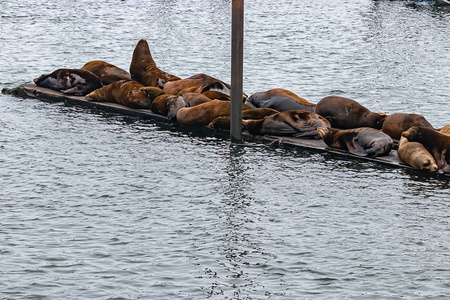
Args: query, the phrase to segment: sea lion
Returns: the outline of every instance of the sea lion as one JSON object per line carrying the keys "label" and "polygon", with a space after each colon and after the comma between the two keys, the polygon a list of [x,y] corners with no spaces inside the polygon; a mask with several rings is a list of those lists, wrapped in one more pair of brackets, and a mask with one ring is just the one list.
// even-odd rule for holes
{"label": "sea lion", "polygon": [[391,151],[393,144],[392,138],[388,135],[376,129],[367,127],[361,127],[361,128],[342,130],[330,128],[318,128],[318,131],[323,140],[329,147],[347,150],[351,153],[361,156],[371,156],[371,157],[387,155]]}
{"label": "sea lion", "polygon": [[130,72],[132,79],[137,81],[146,86],[151,86],[158,87],[158,81],[161,80],[168,82],[179,80],[180,78],[171,74],[162,71],[157,67],[155,62],[152,57],[147,41],[145,39],[141,39],[137,44],[134,50],[130,67]]}
{"label": "sea lion", "polygon": [[[176,120],[180,123],[185,125],[196,126],[206,126],[211,122],[218,117],[223,116],[229,116],[231,112],[231,102],[227,101],[218,100],[214,100],[192,107],[180,108],[176,116]],[[243,111],[251,108],[243,103]]]}
{"label": "sea lion", "polygon": [[183,98],[188,104],[189,102],[189,106],[195,106],[204,103],[212,101],[212,100],[203,94],[197,93],[187,93],[180,96]]}
{"label": "sea lion", "polygon": [[258,92],[253,94],[249,96],[244,103],[254,108],[259,108],[263,107],[270,108],[274,109],[278,111],[295,110],[305,110],[313,112],[315,108],[315,104],[309,102],[305,99],[288,90],[279,88],[275,88],[264,92]]}
{"label": "sea lion", "polygon": [[34,79],[35,84],[40,87],[50,88],[54,90],[63,92],[65,94],[81,95],[85,95],[101,87],[102,87],[102,83],[98,76],[89,71],[78,69],[57,69],[51,73],[42,75],[38,78]]}
{"label": "sea lion", "polygon": [[[270,108],[251,108],[253,109],[244,110],[242,114],[242,118],[243,120],[247,119],[258,120],[263,119],[268,116],[278,113],[279,112],[275,110]],[[208,127],[218,129],[222,129],[229,130],[230,128],[231,117],[229,116],[223,116],[215,119],[210,123],[209,123]]]}
{"label": "sea lion", "polygon": [[445,173],[450,173],[450,137],[435,130],[428,128],[413,126],[402,133],[402,136],[408,139],[409,142],[417,142],[421,143],[434,158],[438,167],[438,169],[442,169]]}
{"label": "sea lion", "polygon": [[152,101],[146,94],[141,91],[144,86],[136,81],[120,80],[103,87],[92,92],[86,96],[86,99],[90,101],[103,102],[113,102],[121,104],[128,107],[135,108],[150,108]]}
{"label": "sea lion", "polygon": [[[182,98],[182,97],[174,95],[163,93],[155,98],[151,104],[151,108],[152,112],[171,118],[171,119],[176,117],[176,113],[174,117],[173,113],[173,109],[174,110],[176,105],[179,105],[181,107],[187,107],[188,105]],[[169,112],[171,112],[170,117],[169,116]]]}
{"label": "sea lion", "polygon": [[425,170],[431,172],[436,172],[438,169],[435,159],[433,157],[421,143],[415,142],[409,142],[408,139],[402,136],[399,143],[399,147],[397,152],[399,157],[401,161],[419,170]]}
{"label": "sea lion", "polygon": [[377,129],[381,129],[384,121],[387,115],[383,113],[374,113],[357,102],[348,98],[336,96],[328,96],[318,102],[315,108],[315,112],[330,121],[332,127],[344,129],[348,129],[362,127],[369,127]]}
{"label": "sea lion", "polygon": [[260,120],[243,120],[243,126],[251,135],[262,135],[266,134],[298,137],[307,138],[320,138],[319,134],[317,130],[319,127],[330,128],[330,123],[323,117],[312,112],[303,110],[290,110],[281,112],[271,115]]}
{"label": "sea lion", "polygon": [[183,107],[187,107],[194,106],[204,103],[213,101],[202,94],[196,93],[189,93],[178,96],[165,93],[163,90],[157,87],[144,87],[140,89],[144,93],[153,101],[151,107],[152,111],[158,114],[162,115],[167,116],[172,119],[176,119],[176,114],[179,109]]}
{"label": "sea lion", "polygon": [[[182,91],[188,89],[193,88],[197,91],[202,90],[209,86],[210,88],[206,90],[214,90],[218,91],[227,95],[231,95],[231,86],[218,79],[206,74],[200,73],[187,78],[175,81],[169,82],[162,82],[163,89],[166,93],[175,95],[180,93]],[[189,90],[192,92],[193,90]]]}
{"label": "sea lion", "polygon": [[388,115],[383,123],[382,127],[382,131],[390,136],[394,139],[400,139],[402,132],[407,130],[413,126],[424,127],[434,129],[432,125],[421,115],[417,114],[397,113],[393,113],[395,114]]}
{"label": "sea lion", "polygon": [[121,80],[132,80],[130,73],[112,64],[99,60],[94,60],[96,61],[91,61],[85,64],[81,69],[89,71],[93,73],[99,77],[103,84],[103,85],[107,85],[113,82]]}
{"label": "sea lion", "polygon": [[448,135],[450,136],[450,125],[446,125],[438,130],[440,131],[439,132],[443,134]]}
{"label": "sea lion", "polygon": [[221,92],[215,90],[211,90],[205,89],[205,86],[198,87],[194,86],[183,90],[178,93],[179,96],[183,95],[187,93],[200,93],[212,100],[223,100],[230,101],[231,99],[231,95],[225,94]]}

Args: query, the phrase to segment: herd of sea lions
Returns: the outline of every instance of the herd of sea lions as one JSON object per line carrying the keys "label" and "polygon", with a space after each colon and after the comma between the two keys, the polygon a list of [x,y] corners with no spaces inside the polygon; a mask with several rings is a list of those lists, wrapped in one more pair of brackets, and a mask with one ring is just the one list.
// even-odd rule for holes
{"label": "herd of sea lions", "polygon": [[[397,113],[388,115],[371,111],[354,100],[337,96],[328,96],[314,104],[286,89],[276,88],[248,96],[243,92],[243,129],[254,135],[272,135],[322,139],[330,147],[346,150],[356,155],[376,157],[389,154],[394,145],[394,140],[399,140],[397,153],[401,161],[417,169],[433,172],[450,173],[450,124],[437,130],[422,116],[417,114]],[[149,109],[154,113],[163,115],[182,124],[192,126],[207,126],[218,129],[229,129],[231,108],[231,85],[206,74],[199,74],[183,79],[159,69],[152,57],[146,39],[141,39],[136,45],[128,72],[114,65],[98,60],[89,62],[79,69],[59,69],[49,74],[45,74],[34,80],[36,85],[59,91],[65,94],[85,96],[88,101],[119,103],[128,107],[140,109]]]}

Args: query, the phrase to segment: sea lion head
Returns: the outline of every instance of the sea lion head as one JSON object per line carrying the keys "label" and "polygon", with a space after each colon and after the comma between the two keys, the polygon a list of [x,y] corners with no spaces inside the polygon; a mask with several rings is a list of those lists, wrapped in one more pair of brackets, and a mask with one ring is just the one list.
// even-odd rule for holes
{"label": "sea lion head", "polygon": [[407,130],[403,132],[401,136],[406,138],[409,141],[414,141],[416,136],[418,135],[419,128],[415,126],[412,126]]}
{"label": "sea lion head", "polygon": [[374,124],[374,128],[379,129],[381,129],[385,120],[387,117],[388,116],[384,113],[377,113],[375,117]]}
{"label": "sea lion head", "polygon": [[176,116],[179,110],[184,107],[189,107],[190,105],[180,96],[172,96],[167,102],[167,106],[168,110],[167,117],[173,120],[176,120]]}
{"label": "sea lion head", "polygon": [[162,89],[157,87],[153,87],[149,86],[150,87],[141,87],[139,90],[145,95],[152,101],[159,96],[163,94],[165,94]]}
{"label": "sea lion head", "polygon": [[436,172],[438,169],[438,167],[434,159],[432,159],[428,157],[425,157],[420,163],[420,169],[422,170],[426,170],[430,172]]}

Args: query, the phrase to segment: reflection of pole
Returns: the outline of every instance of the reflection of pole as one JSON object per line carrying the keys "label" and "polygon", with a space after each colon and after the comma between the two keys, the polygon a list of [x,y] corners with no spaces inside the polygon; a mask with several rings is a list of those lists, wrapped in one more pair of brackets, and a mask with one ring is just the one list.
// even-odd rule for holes
{"label": "reflection of pole", "polygon": [[243,80],[243,31],[244,9],[244,0],[232,0],[232,29],[231,62],[231,112],[230,137],[232,142],[238,142],[242,140],[242,122]]}

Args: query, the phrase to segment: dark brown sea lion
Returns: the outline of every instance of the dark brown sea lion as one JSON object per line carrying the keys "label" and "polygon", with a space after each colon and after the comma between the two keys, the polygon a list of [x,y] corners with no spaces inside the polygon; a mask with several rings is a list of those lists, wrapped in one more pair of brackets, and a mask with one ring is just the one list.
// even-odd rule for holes
{"label": "dark brown sea lion", "polygon": [[446,125],[438,130],[440,131],[439,132],[443,134],[448,135],[450,136],[450,125]]}
{"label": "dark brown sea lion", "polygon": [[141,91],[144,86],[136,81],[120,80],[103,87],[92,92],[86,96],[86,99],[90,101],[105,102],[112,102],[119,103],[125,106],[133,108],[150,108],[152,100],[148,98],[146,94]]}
{"label": "dark brown sea lion", "polygon": [[112,64],[105,62],[106,61],[94,60],[96,61],[91,61],[85,64],[81,69],[89,71],[93,73],[99,77],[103,84],[103,85],[107,85],[113,82],[121,80],[132,80],[130,73]]}
{"label": "dark brown sea lion", "polygon": [[[242,119],[245,120],[251,119],[252,120],[258,120],[263,119],[268,116],[278,113],[279,112],[275,110],[270,108],[251,108],[253,109],[244,110],[242,114]],[[230,128],[231,117],[229,116],[223,116],[215,119],[208,125],[208,127],[218,129],[222,129],[229,130]]]}
{"label": "dark brown sea lion", "polygon": [[434,129],[432,125],[421,115],[417,114],[397,113],[393,113],[395,114],[388,115],[385,120],[382,127],[382,131],[390,136],[394,139],[400,139],[402,132],[407,130],[413,126],[424,127]]}
{"label": "dark brown sea lion", "polygon": [[[229,116],[231,112],[231,102],[227,101],[217,100],[213,100],[193,107],[187,107],[179,109],[176,118],[178,122],[185,125],[196,126],[206,126],[211,122],[218,117],[223,116]],[[243,104],[243,110],[251,109],[248,105]]]}
{"label": "dark brown sea lion", "polygon": [[132,79],[137,81],[146,86],[151,86],[158,87],[158,81],[161,80],[168,82],[179,80],[180,78],[171,74],[162,71],[157,67],[155,62],[152,57],[147,41],[145,39],[141,39],[137,44],[134,50],[130,67],[130,72]]}
{"label": "dark brown sea lion", "polygon": [[357,102],[348,98],[336,96],[328,96],[319,101],[316,106],[315,112],[330,121],[332,127],[344,129],[347,129],[363,127],[369,127],[377,129],[381,129],[386,116],[384,113],[374,113]]}
{"label": "dark brown sea lion", "polygon": [[42,75],[38,78],[34,79],[35,84],[38,86],[52,89],[54,90],[63,92],[65,94],[81,95],[85,95],[101,87],[102,87],[102,83],[98,76],[89,71],[78,69],[58,69],[49,74]]}
{"label": "dark brown sea lion", "polygon": [[314,111],[315,107],[315,104],[309,102],[305,99],[286,89],[277,88],[262,92],[258,92],[253,94],[249,96],[245,103],[246,104],[254,108],[262,108],[262,107],[274,109],[278,111],[295,110],[301,110]]}
{"label": "dark brown sea lion", "polygon": [[397,152],[399,157],[401,161],[419,170],[425,170],[431,172],[436,172],[438,169],[435,159],[433,157],[421,143],[415,142],[409,142],[407,138],[401,137],[399,144],[399,148]]}
{"label": "dark brown sea lion", "polygon": [[290,136],[308,138],[320,138],[319,134],[317,130],[319,127],[330,128],[330,123],[323,117],[312,112],[303,110],[289,110],[287,111],[279,112],[260,120],[243,120],[243,126],[251,135],[265,135],[263,134],[275,135]]}
{"label": "dark brown sea lion", "polygon": [[450,173],[450,137],[435,130],[429,128],[419,127],[414,126],[402,133],[402,136],[408,139],[409,142],[418,142],[422,144],[434,158],[436,162],[439,169],[443,169],[444,173]]}
{"label": "dark brown sea lion", "polygon": [[351,153],[362,156],[373,156],[371,157],[387,155],[391,151],[393,144],[392,138],[379,130],[367,127],[343,130],[328,128],[318,128],[319,133],[325,143],[330,147],[349,151]]}

